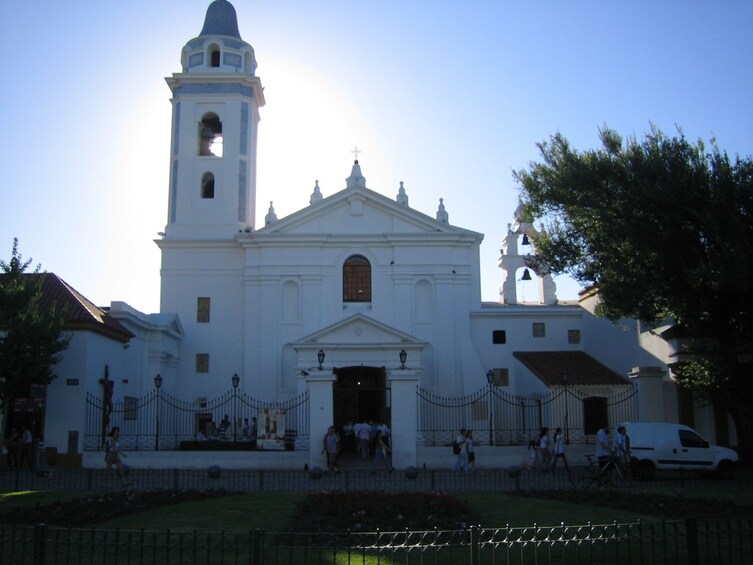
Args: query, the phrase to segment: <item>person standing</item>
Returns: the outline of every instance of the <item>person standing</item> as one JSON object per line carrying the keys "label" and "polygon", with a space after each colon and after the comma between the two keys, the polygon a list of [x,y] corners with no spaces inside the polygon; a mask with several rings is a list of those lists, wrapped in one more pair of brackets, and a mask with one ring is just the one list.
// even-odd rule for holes
{"label": "person standing", "polygon": [[383,438],[382,432],[378,430],[374,443],[374,458],[372,462],[371,471],[373,474],[376,470],[377,466],[379,466],[380,462],[384,464],[385,468],[391,472],[393,470],[387,459],[387,454],[390,450]]}
{"label": "person standing", "polygon": [[539,467],[538,447],[536,440],[531,440],[528,445],[528,459],[527,468],[532,470]]}
{"label": "person standing", "polygon": [[322,453],[326,452],[327,462],[327,470],[338,472],[337,460],[340,450],[340,436],[336,431],[334,426],[330,426],[323,440],[323,448]]}
{"label": "person standing", "polygon": [[620,426],[616,429],[618,433],[615,439],[615,450],[616,454],[619,458],[621,464],[625,465],[629,465],[631,461],[630,444],[630,439],[626,432],[626,428],[624,426]]}
{"label": "person standing", "polygon": [[555,431],[554,438],[553,455],[551,467],[553,471],[559,459],[563,461],[566,471],[569,472],[569,467],[567,458],[565,454],[564,441],[564,435],[562,428],[558,427]]}
{"label": "person standing", "polygon": [[465,446],[467,453],[468,463],[468,467],[470,471],[475,471],[475,455],[474,440],[472,434],[472,430],[467,430],[465,442]]}
{"label": "person standing", "polygon": [[124,487],[131,486],[127,479],[121,457],[126,457],[127,455],[121,451],[120,444],[120,428],[116,425],[110,432],[105,442],[105,468],[102,480],[102,487],[106,486],[109,478],[109,473],[112,466],[116,466],[117,474],[121,479]]}
{"label": "person standing", "polygon": [[251,448],[255,450],[257,448],[258,428],[258,422],[256,417],[253,417],[252,420],[250,431],[251,444]]}
{"label": "person standing", "polygon": [[357,431],[356,431],[358,442],[358,447],[359,453],[362,459],[368,459],[370,455],[370,426],[365,420],[357,426]]}
{"label": "person standing", "polygon": [[26,426],[25,426],[22,433],[21,456],[19,468],[23,467],[25,461],[28,466],[29,470],[33,470],[33,438],[31,430]]}
{"label": "person standing", "polygon": [[541,430],[539,440],[540,466],[543,471],[549,469],[551,462],[551,439],[549,435],[549,427],[542,427]]}
{"label": "person standing", "polygon": [[602,481],[601,475],[604,469],[609,462],[612,456],[612,452],[609,446],[608,433],[608,425],[604,424],[597,432],[595,454],[598,460],[599,470],[598,480],[600,485]]}
{"label": "person standing", "polygon": [[467,430],[464,428],[456,435],[453,446],[453,451],[457,457],[452,471],[457,471],[461,469],[467,472],[468,470],[468,453],[465,441]]}
{"label": "person standing", "polygon": [[11,431],[10,437],[8,442],[7,465],[9,469],[19,469],[20,465],[19,458],[22,445],[22,436],[18,428],[13,428]]}

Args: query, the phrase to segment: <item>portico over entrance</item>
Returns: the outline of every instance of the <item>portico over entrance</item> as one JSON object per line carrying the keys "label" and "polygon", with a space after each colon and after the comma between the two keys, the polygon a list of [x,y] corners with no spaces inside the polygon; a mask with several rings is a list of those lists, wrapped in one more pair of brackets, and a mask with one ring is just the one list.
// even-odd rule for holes
{"label": "portico over entrance", "polygon": [[415,393],[422,371],[421,356],[425,343],[359,313],[292,344],[298,356],[297,371],[309,391],[310,413],[310,442],[309,465],[324,467],[325,459],[321,452],[321,441],[330,425],[335,425],[340,432],[347,421],[382,421],[391,428],[392,465],[398,469],[416,465],[416,408]]}

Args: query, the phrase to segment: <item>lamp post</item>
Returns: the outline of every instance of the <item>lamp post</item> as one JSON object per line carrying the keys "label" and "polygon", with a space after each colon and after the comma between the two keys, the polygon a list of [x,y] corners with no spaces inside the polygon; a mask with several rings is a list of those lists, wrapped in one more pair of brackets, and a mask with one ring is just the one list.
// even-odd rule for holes
{"label": "lamp post", "polygon": [[568,405],[569,407],[568,398],[568,385],[570,378],[570,372],[562,372],[560,376],[562,379],[564,384],[565,404],[565,414],[564,418],[565,436],[565,443],[569,446],[569,418]]}
{"label": "lamp post", "polygon": [[494,445],[493,429],[493,402],[492,389],[494,378],[494,373],[491,369],[487,372],[486,376],[489,387],[488,391],[489,399],[488,401],[489,405],[489,445],[492,446]]}
{"label": "lamp post", "polygon": [[407,352],[403,349],[402,349],[399,354],[399,358],[401,363],[401,370],[405,370],[405,363],[407,359]]}
{"label": "lamp post", "polygon": [[154,383],[156,390],[157,399],[156,408],[156,422],[155,445],[155,450],[158,451],[159,449],[160,425],[160,391],[163,379],[159,373],[154,378]]}
{"label": "lamp post", "polygon": [[236,372],[231,378],[233,389],[233,416],[234,438],[234,443],[237,443],[237,410],[236,412],[237,405],[236,401],[237,395],[237,390],[239,383],[240,378]]}
{"label": "lamp post", "polygon": [[321,371],[323,370],[323,363],[326,356],[324,350],[320,349],[317,354],[318,364],[319,362],[318,370]]}

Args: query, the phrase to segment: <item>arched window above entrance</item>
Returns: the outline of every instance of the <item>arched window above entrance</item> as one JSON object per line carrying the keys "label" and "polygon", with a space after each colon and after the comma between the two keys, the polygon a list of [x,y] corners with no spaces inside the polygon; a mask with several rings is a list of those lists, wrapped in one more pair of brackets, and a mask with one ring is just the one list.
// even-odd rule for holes
{"label": "arched window above entrance", "polygon": [[371,267],[369,261],[364,257],[360,255],[353,255],[346,260],[343,266],[343,302],[371,302]]}

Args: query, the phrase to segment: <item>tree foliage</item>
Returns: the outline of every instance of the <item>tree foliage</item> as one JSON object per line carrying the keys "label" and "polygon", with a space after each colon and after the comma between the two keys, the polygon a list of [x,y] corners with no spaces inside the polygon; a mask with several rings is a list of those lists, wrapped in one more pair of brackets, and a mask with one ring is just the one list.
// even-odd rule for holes
{"label": "tree foliage", "polygon": [[601,303],[597,312],[613,320],[627,316],[651,323],[672,318],[685,335],[692,336],[692,360],[677,369],[681,379],[697,392],[734,415],[739,433],[742,418],[751,419],[746,406],[753,392],[751,365],[746,361],[753,350],[753,163],[750,158],[730,157],[711,140],[708,147],[701,141],[690,143],[681,132],[670,138],[654,127],[643,139],[624,138],[606,127],[600,131],[601,148],[585,151],[575,151],[560,133],[539,145],[542,161],[514,174],[521,187],[525,220],[542,219],[544,230],[535,240],[537,252],[532,267],[555,273],[568,273],[584,285],[597,287]]}
{"label": "tree foliage", "polygon": [[54,305],[43,304],[43,286],[45,274],[40,272],[39,266],[31,273],[27,273],[31,260],[24,261],[18,250],[18,242],[15,238],[10,262],[0,261],[0,408],[4,407],[6,402],[16,398],[29,396],[31,384],[49,384],[54,377],[53,368],[58,359],[58,354],[68,346],[69,338],[63,335],[63,317]]}

